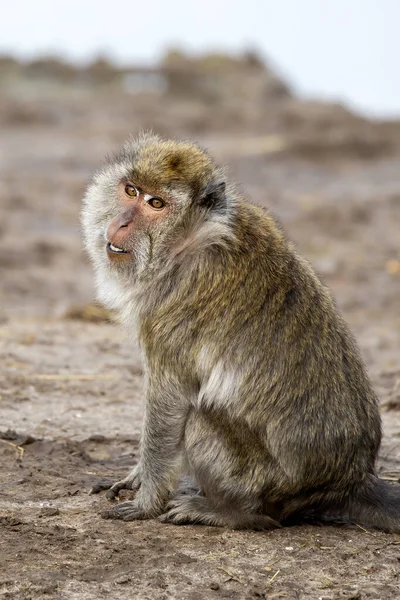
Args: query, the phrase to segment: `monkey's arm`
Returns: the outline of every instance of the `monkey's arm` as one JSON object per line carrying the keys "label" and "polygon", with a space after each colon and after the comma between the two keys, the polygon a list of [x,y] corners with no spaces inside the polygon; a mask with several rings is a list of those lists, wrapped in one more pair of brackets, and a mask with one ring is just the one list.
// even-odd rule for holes
{"label": "monkey's arm", "polygon": [[181,461],[181,448],[185,427],[190,405],[176,386],[172,385],[168,380],[168,386],[150,376],[142,434],[140,458],[138,464],[126,478],[113,486],[114,497],[122,488],[139,489],[134,500],[122,503],[103,513],[103,517],[130,520],[150,518],[161,514],[171,494],[175,489]]}

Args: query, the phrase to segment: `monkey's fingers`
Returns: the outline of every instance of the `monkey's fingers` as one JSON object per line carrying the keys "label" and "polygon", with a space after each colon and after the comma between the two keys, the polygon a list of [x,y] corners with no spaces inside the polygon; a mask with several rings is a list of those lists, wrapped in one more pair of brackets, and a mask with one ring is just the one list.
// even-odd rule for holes
{"label": "monkey's fingers", "polygon": [[94,484],[89,493],[90,495],[97,494],[105,490],[109,490],[113,485],[113,480],[108,478],[103,478]]}
{"label": "monkey's fingers", "polygon": [[106,493],[106,495],[107,499],[111,500],[115,500],[119,496],[119,492],[124,489],[129,490],[131,489],[126,483],[122,482],[118,482],[112,486]]}
{"label": "monkey's fingers", "polygon": [[140,482],[138,478],[131,478],[129,475],[128,477],[111,485],[103,489],[107,489],[106,497],[111,500],[115,500],[119,495],[120,490],[126,490],[137,491],[140,486]]}
{"label": "monkey's fingers", "polygon": [[106,510],[101,512],[101,517],[105,519],[113,519],[127,521],[147,519],[150,516],[140,508],[135,501],[128,501],[123,503],[118,504],[111,509]]}

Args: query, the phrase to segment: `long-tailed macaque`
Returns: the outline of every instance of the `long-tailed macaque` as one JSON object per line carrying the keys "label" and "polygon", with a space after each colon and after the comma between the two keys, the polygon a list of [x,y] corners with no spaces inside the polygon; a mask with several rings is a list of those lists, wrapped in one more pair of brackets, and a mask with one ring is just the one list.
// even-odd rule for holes
{"label": "long-tailed macaque", "polygon": [[[288,524],[306,518],[344,517],[368,527],[400,532],[400,487],[378,479],[374,467],[381,438],[379,407],[354,340],[328,293],[307,261],[302,258],[271,215],[239,195],[207,153],[193,143],[165,140],[147,133],[127,142],[122,151],[94,176],[84,199],[83,224],[87,247],[95,268],[100,299],[120,313],[126,332],[138,335],[143,354],[147,395],[139,463],[125,479],[113,485],[108,497],[115,497],[122,488],[137,490],[134,500],[114,505],[105,516],[129,520],[158,517],[162,522],[204,524],[261,529]],[[180,475],[190,474],[199,489],[177,489]]]}

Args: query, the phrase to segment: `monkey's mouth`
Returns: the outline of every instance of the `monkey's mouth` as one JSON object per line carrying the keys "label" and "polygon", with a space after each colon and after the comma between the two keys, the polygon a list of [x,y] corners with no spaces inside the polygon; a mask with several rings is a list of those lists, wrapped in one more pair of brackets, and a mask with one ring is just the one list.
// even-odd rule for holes
{"label": "monkey's mouth", "polygon": [[130,252],[123,249],[115,246],[109,242],[108,241],[106,248],[108,253],[113,255],[118,254],[130,254]]}

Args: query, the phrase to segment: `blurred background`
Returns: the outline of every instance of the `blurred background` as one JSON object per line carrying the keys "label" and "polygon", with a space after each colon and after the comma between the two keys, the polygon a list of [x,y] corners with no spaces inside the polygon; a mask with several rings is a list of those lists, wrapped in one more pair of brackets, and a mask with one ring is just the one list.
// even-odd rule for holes
{"label": "blurred background", "polygon": [[[121,363],[124,346],[110,357],[101,340],[108,335],[107,314],[93,304],[94,290],[91,269],[82,247],[79,219],[81,198],[91,173],[129,134],[150,128],[163,135],[194,138],[211,151],[254,202],[270,207],[281,220],[303,254],[310,259],[331,289],[361,343],[363,353],[383,400],[393,406],[399,401],[400,281],[399,233],[400,229],[400,38],[397,33],[400,10],[397,0],[339,0],[332,4],[313,0],[296,0],[231,2],[218,0],[131,3],[127,0],[58,0],[1,2],[0,43],[0,172],[0,318],[7,386],[2,398],[10,398],[10,419],[19,416],[15,397],[42,399],[37,386],[26,386],[26,372],[50,373],[85,366],[89,371]],[[64,399],[68,415],[74,395]],[[77,398],[86,391],[81,385]]]}

